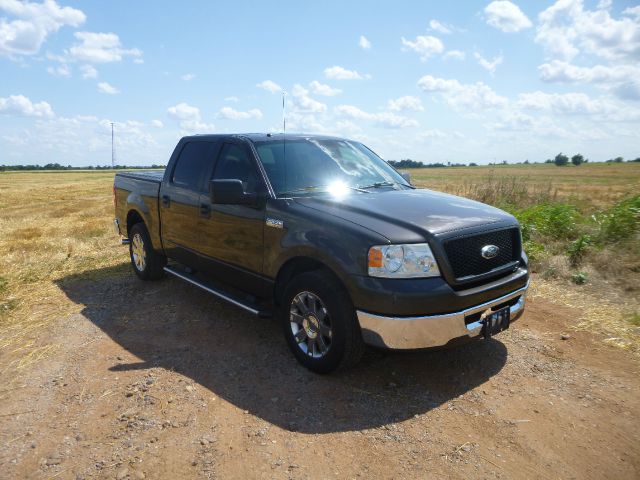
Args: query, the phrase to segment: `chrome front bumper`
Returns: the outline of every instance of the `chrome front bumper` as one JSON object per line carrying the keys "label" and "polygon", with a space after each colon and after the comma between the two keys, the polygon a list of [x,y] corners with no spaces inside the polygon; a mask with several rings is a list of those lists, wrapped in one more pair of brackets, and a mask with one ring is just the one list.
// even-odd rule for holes
{"label": "chrome front bumper", "polygon": [[381,316],[357,310],[357,315],[361,328],[364,341],[370,345],[393,349],[415,349],[444,346],[453,341],[475,338],[481,336],[483,328],[482,318],[468,324],[465,323],[465,318],[474,314],[483,313],[496,306],[518,297],[517,302],[510,306],[510,322],[518,319],[524,311],[526,295],[529,283],[527,285],[511,293],[491,301],[456,312],[447,314],[419,317],[393,317]]}

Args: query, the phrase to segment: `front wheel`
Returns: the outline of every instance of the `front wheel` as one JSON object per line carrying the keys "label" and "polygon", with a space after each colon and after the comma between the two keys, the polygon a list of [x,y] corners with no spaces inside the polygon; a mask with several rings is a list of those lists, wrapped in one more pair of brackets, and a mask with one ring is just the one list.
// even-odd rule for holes
{"label": "front wheel", "polygon": [[360,359],[364,350],[364,345],[353,305],[347,292],[335,277],[328,272],[322,271],[313,271],[296,276],[286,286],[280,311],[280,316],[286,340],[296,359],[307,368],[318,373],[328,373],[337,369],[344,369],[356,364]]}
{"label": "front wheel", "polygon": [[151,241],[147,230],[144,224],[139,223],[132,226],[129,233],[130,241],[129,248],[132,267],[137,276],[144,280],[157,280],[163,277],[164,271],[163,269],[166,264],[166,257],[155,251],[152,247]]}

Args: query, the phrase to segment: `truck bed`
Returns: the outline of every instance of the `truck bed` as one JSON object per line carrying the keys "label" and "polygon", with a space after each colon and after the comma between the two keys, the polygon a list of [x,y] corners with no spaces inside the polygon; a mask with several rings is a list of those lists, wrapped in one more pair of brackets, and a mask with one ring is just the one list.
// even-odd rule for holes
{"label": "truck bed", "polygon": [[126,172],[118,172],[117,176],[125,177],[134,179],[139,180],[149,181],[157,183],[161,183],[164,175],[164,171],[128,171]]}
{"label": "truck bed", "polygon": [[164,175],[164,171],[127,171],[116,173],[114,181],[114,188],[116,211],[116,217],[120,225],[119,230],[122,235],[127,236],[128,218],[128,212],[134,210],[145,224],[154,247],[159,250],[161,249],[160,228],[160,218],[158,200],[160,188]]}

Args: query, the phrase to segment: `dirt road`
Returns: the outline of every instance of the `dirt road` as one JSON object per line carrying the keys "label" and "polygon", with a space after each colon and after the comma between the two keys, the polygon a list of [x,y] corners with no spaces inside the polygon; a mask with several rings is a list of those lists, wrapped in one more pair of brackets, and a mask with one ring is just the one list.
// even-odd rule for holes
{"label": "dirt road", "polygon": [[533,298],[524,317],[508,331],[489,341],[479,341],[457,349],[406,354],[369,351],[357,369],[337,375],[317,376],[300,367],[289,353],[275,321],[256,319],[174,278],[155,283],[141,283],[123,266],[64,279],[58,285],[70,299],[84,306],[81,314],[55,320],[47,333],[57,346],[54,354],[0,388],[0,478],[118,478],[525,478],[632,479],[640,477],[640,381],[637,358],[608,346],[590,334],[569,330],[578,312]]}

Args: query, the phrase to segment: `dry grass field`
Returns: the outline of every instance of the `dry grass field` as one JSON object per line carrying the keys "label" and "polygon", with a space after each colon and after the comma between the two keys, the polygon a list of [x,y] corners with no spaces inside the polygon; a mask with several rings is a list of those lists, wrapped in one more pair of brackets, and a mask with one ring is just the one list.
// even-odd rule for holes
{"label": "dry grass field", "polygon": [[0,173],[0,227],[4,233],[0,240],[0,371],[4,378],[10,378],[12,373],[47,356],[55,346],[40,338],[39,332],[46,327],[52,316],[79,311],[80,307],[69,301],[54,282],[70,274],[95,270],[101,267],[122,264],[124,272],[126,259],[111,227],[111,220],[113,216],[112,190],[113,172],[66,172],[16,173]]}
{"label": "dry grass field", "polygon": [[554,199],[572,202],[586,208],[607,206],[628,195],[637,194],[640,190],[640,163],[619,164],[611,163],[597,163],[578,166],[558,167],[552,164],[530,165],[502,165],[483,167],[435,168],[406,170],[411,173],[415,184],[424,187],[467,196],[476,196],[479,188],[485,190],[489,196],[487,180],[495,182],[498,178],[517,179],[524,182],[530,195],[534,199],[542,194],[547,195]]}
{"label": "dry grass field", "polygon": [[[498,337],[451,350],[392,355],[371,350],[353,371],[322,377],[306,371],[292,359],[274,322],[253,317],[173,278],[141,283],[130,270],[127,252],[113,232],[112,172],[0,172],[0,376],[0,478],[360,478],[639,478],[640,465],[638,353],[640,349],[636,260],[637,231],[621,242],[611,240],[610,228],[637,221],[635,207],[624,202],[639,191],[639,165],[588,165],[577,168],[548,166],[413,170],[414,183],[506,206],[526,221],[536,272],[525,317]],[[603,264],[619,265],[623,258],[631,269],[604,272]],[[593,239],[574,253],[575,242],[587,234]],[[577,272],[586,276],[583,283],[572,281]],[[560,228],[566,236],[555,238],[553,228]]]}
{"label": "dry grass field", "polygon": [[[113,233],[112,172],[0,172],[0,227],[3,235],[0,239],[0,370],[3,376],[43,358],[55,346],[36,340],[38,331],[46,326],[51,314],[74,313],[82,308],[65,297],[55,282],[69,275],[100,271],[106,267],[120,266],[115,272],[127,273],[127,253]],[[576,167],[559,168],[553,165],[446,168],[411,170],[413,183],[419,186],[466,196],[494,204],[508,201],[530,205],[540,200],[572,202],[586,213],[609,207],[622,198],[640,192],[640,164],[589,164]],[[539,280],[538,289],[552,295],[562,295],[568,303],[577,303],[600,312],[596,320],[584,322],[602,327],[601,316],[614,317],[615,323],[608,322],[614,341],[629,346],[635,332],[634,322],[626,323],[620,319],[636,317],[637,299],[624,297],[638,292],[613,292],[616,301],[609,305],[612,291],[603,291],[599,300],[597,292],[603,284],[596,282],[596,289],[560,286]],[[609,250],[601,261],[611,261]],[[627,282],[637,282],[638,277],[634,274]]]}

